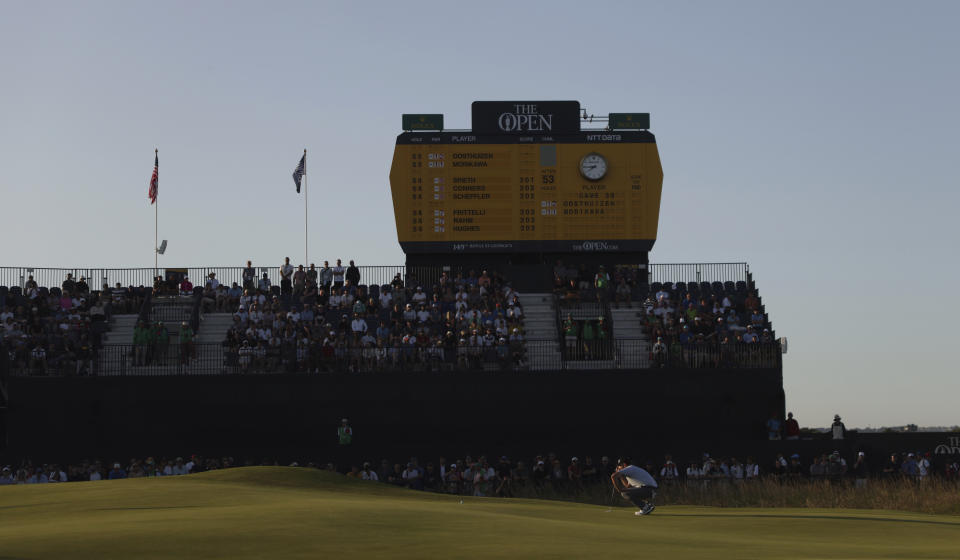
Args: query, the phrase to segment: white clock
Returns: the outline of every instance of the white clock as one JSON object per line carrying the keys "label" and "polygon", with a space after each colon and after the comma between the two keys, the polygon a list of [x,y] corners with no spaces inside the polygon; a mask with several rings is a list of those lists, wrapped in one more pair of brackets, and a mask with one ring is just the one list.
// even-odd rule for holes
{"label": "white clock", "polygon": [[586,155],[582,158],[579,165],[582,176],[589,180],[594,181],[602,179],[605,175],[607,171],[607,160],[601,155],[594,152]]}

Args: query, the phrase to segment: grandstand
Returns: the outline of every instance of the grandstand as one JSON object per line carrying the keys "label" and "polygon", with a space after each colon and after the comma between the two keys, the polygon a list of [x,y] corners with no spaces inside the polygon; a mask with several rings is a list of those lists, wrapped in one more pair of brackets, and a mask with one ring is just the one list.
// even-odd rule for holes
{"label": "grandstand", "polygon": [[[348,296],[332,305],[323,285],[314,296],[281,292],[281,267],[256,267],[257,277],[271,281],[265,289],[247,289],[247,297],[229,298],[227,284],[243,284],[243,267],[177,268],[173,283],[148,289],[142,285],[107,289],[112,278],[150,279],[153,269],[96,269],[104,280],[102,290],[77,292],[67,307],[61,286],[32,286],[28,269],[0,268],[0,277],[19,281],[15,286],[0,286],[0,308],[5,324],[3,336],[13,375],[81,375],[98,376],[248,373],[314,373],[347,369],[354,371],[482,368],[487,370],[650,369],[672,362],[678,367],[778,367],[780,350],[746,263],[686,265],[648,265],[645,270],[617,266],[611,285],[598,291],[591,274],[575,270],[557,270],[552,291],[518,292],[509,280],[494,272],[490,292],[475,271],[377,266],[357,267],[361,278],[370,282],[345,289]],[[87,278],[91,270],[29,268],[46,282],[50,278]],[[190,293],[179,293],[180,276],[224,280],[191,287]],[[137,324],[166,331],[162,338],[137,335]],[[653,351],[658,337],[668,339],[665,357]],[[630,297],[618,302],[617,290],[621,280],[628,288]],[[361,315],[362,331],[353,331],[350,324],[355,315]],[[179,340],[185,322],[196,336]],[[763,337],[744,343],[748,331],[763,332]],[[715,322],[739,324],[747,326],[718,329]],[[467,305],[470,289],[479,293],[475,304]],[[31,355],[36,348],[43,348],[43,361]],[[572,279],[577,285],[573,291],[563,287]],[[759,314],[759,324],[750,323]]]}
{"label": "grandstand", "polygon": [[[54,444],[68,453],[136,453],[137,444],[163,453],[191,446],[208,455],[234,448],[277,455],[296,454],[307,446],[343,453],[331,440],[317,439],[331,420],[349,416],[358,434],[353,450],[418,452],[442,442],[454,453],[467,446],[525,450],[534,445],[610,450],[631,441],[666,442],[700,439],[755,440],[764,438],[766,420],[784,415],[781,353],[783,349],[747,263],[655,264],[648,259],[657,235],[663,174],[648,114],[612,115],[605,130],[581,130],[578,102],[475,102],[472,131],[443,131],[441,118],[404,118],[406,131],[398,136],[390,176],[398,240],[407,262],[397,266],[291,264],[149,269],[0,267],[0,311],[3,315],[0,379],[9,447],[25,452]],[[551,129],[519,130],[533,121]]]}

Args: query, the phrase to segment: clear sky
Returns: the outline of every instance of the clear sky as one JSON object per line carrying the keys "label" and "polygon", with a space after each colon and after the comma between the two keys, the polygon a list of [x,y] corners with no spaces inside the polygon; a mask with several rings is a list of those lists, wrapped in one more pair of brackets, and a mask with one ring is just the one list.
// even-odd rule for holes
{"label": "clear sky", "polygon": [[659,233],[652,262],[748,261],[778,334],[791,341],[784,369],[787,404],[803,425],[824,426],[839,412],[848,426],[960,424],[960,377],[953,347],[960,287],[957,162],[960,157],[959,2],[475,2],[0,2],[0,191],[2,199],[0,266],[150,267],[153,261],[154,213],[145,196],[156,146],[160,157],[160,236],[170,241],[160,266],[279,265],[283,256],[303,254],[303,203],[289,177],[305,147],[309,150],[310,260],[353,258],[360,264],[401,264],[387,177],[402,113],[444,113],[447,128],[469,128],[471,101],[574,99],[590,112],[651,112],[665,174]]}

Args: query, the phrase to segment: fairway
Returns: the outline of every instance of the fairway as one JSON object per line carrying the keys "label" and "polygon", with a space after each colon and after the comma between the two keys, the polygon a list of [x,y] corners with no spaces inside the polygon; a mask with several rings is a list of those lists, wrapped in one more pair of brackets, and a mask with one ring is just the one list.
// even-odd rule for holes
{"label": "fairway", "polygon": [[181,477],[0,487],[0,558],[165,558],[172,557],[291,558],[356,557],[465,558],[596,557],[610,553],[676,560],[702,558],[957,558],[960,517],[857,510],[769,509],[719,509],[660,505],[651,517],[634,517],[632,508],[615,508],[551,501],[463,498],[397,489],[315,470],[275,467],[249,467]]}

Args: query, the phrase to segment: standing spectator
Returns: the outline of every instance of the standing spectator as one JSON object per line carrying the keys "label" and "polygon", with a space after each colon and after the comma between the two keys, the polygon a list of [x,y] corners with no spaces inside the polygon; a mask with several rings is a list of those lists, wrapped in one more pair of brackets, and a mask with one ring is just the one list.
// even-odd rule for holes
{"label": "standing spectator", "polygon": [[664,367],[667,362],[667,347],[662,337],[657,337],[657,341],[652,348],[652,354],[655,367]]}
{"label": "standing spectator", "polygon": [[860,451],[854,464],[852,469],[855,481],[855,488],[862,488],[866,487],[868,474],[868,470],[865,458],[865,452]]}
{"label": "standing spectator", "polygon": [[347,418],[343,418],[340,425],[337,430],[338,442],[340,446],[350,446],[352,443],[353,432],[352,427],[349,426]]}
{"label": "standing spectator", "polygon": [[329,261],[324,260],[324,266],[320,269],[319,278],[320,285],[326,290],[328,291],[332,285],[333,279],[333,270],[329,265]]}
{"label": "standing spectator", "polygon": [[781,423],[777,418],[775,413],[772,413],[769,419],[767,420],[766,425],[768,433],[768,440],[777,440],[781,439],[780,432]]}
{"label": "standing spectator", "polygon": [[900,467],[896,453],[892,453],[888,459],[885,463],[882,472],[884,477],[890,479],[895,478],[900,471]]}
{"label": "standing spectator", "polygon": [[290,263],[290,257],[285,257],[284,263],[281,267],[280,271],[281,275],[281,295],[289,295],[292,291],[292,280],[294,271],[294,267]]}
{"label": "standing spectator", "polygon": [[345,278],[345,269],[342,265],[341,259],[337,259],[336,264],[332,271],[333,286],[339,289],[343,287]]}
{"label": "standing spectator", "polygon": [[252,291],[256,289],[256,274],[255,270],[252,266],[252,261],[248,260],[245,267],[242,272],[242,281],[244,290],[250,290]]}
{"label": "standing spectator", "polygon": [[114,463],[113,468],[109,471],[108,475],[108,479],[110,480],[127,478],[127,474],[121,467],[120,463]]}
{"label": "standing spectator", "polygon": [[672,461],[672,457],[669,455],[665,455],[665,462],[659,471],[661,481],[670,484],[677,482],[679,479],[679,472],[676,464]]}
{"label": "standing spectator", "polygon": [[798,440],[800,433],[800,429],[799,425],[797,421],[794,417],[792,412],[788,412],[788,417],[785,423],[785,435],[787,440]]}
{"label": "standing spectator", "polygon": [[184,321],[181,324],[179,335],[179,339],[181,359],[182,364],[187,365],[194,356],[194,333],[188,322]]}
{"label": "standing spectator", "polygon": [[71,273],[67,273],[66,278],[63,282],[61,286],[62,291],[72,293],[76,290],[76,283]]}
{"label": "standing spectator", "polygon": [[834,420],[831,427],[832,439],[836,440],[840,440],[844,439],[846,432],[845,426],[841,421],[841,417],[838,415],[834,415]]}
{"label": "standing spectator", "polygon": [[580,488],[582,484],[582,468],[577,457],[572,457],[570,464],[567,469],[567,473],[566,477],[569,482],[569,488],[574,491]]}
{"label": "standing spectator", "polygon": [[918,478],[920,482],[924,482],[929,474],[931,465],[929,460],[930,454],[929,452],[925,455],[917,454],[917,458]]}
{"label": "standing spectator", "polygon": [[293,276],[293,294],[296,298],[302,296],[305,290],[306,278],[306,273],[302,264],[300,264]]}
{"label": "standing spectator", "polygon": [[603,265],[600,265],[598,272],[595,276],[594,281],[594,286],[596,289],[596,295],[597,299],[600,304],[605,304],[607,300],[610,280],[610,276],[605,270]]}
{"label": "standing spectator", "polygon": [[345,279],[349,282],[351,286],[359,286],[360,282],[360,272],[357,266],[355,266],[354,260],[350,260],[349,265],[346,270]]}

